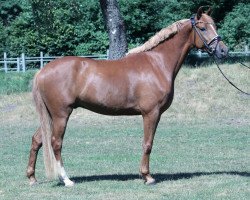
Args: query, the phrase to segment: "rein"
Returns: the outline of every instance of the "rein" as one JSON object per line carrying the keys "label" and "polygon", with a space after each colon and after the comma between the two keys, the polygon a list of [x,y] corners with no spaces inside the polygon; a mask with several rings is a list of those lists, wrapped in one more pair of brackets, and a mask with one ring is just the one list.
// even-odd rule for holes
{"label": "rein", "polygon": [[[249,69],[250,69],[250,67],[243,63],[239,61],[240,64],[245,67]],[[234,60],[236,60],[234,58],[229,55],[227,56],[229,57]]]}
{"label": "rein", "polygon": [[[223,76],[229,83],[230,84],[235,88],[242,93],[246,95],[250,95],[250,93],[244,91],[238,87],[231,81],[228,79],[221,69],[219,65],[214,56],[213,55],[213,59],[216,64],[216,65],[220,72]],[[248,66],[244,65],[242,65],[247,67],[250,68]]]}
{"label": "rein", "polygon": [[[246,92],[242,90],[238,87],[231,81],[227,78],[227,77],[223,72],[220,67],[216,59],[214,58],[216,57],[215,52],[218,44],[221,40],[221,36],[217,35],[208,43],[206,41],[203,35],[201,34],[196,25],[198,23],[207,23],[205,22],[195,22],[195,19],[193,15],[190,19],[191,21],[192,27],[194,28],[195,32],[196,33],[197,33],[199,37],[202,41],[204,45],[205,46],[208,53],[213,59],[216,64],[216,65],[220,72],[223,76],[229,83],[230,84],[235,88],[242,93],[246,95],[250,95],[250,93]],[[209,46],[215,42],[217,42],[217,43],[214,49],[211,47]],[[250,69],[250,67],[240,62],[240,64]],[[195,33],[194,36],[195,38]],[[194,40],[195,42],[195,39]]]}

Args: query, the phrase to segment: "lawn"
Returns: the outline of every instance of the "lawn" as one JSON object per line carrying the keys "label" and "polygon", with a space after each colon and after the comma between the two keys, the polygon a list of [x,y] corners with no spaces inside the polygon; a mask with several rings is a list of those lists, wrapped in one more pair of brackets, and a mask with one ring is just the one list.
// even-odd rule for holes
{"label": "lawn", "polygon": [[[38,125],[38,117],[33,106],[31,92],[23,92],[1,93],[0,101],[0,199],[6,200],[21,199],[130,199],[228,199],[250,199],[250,130],[250,97],[239,93],[224,80],[215,67],[193,69],[183,68],[177,78],[174,101],[170,109],[164,113],[158,127],[151,156],[151,171],[158,183],[153,186],[145,186],[139,176],[139,166],[142,150],[141,144],[142,140],[142,120],[140,116],[124,117],[114,117],[98,115],[83,109],[78,109],[74,111],[70,119],[64,140],[63,155],[66,170],[76,185],[71,188],[64,187],[56,181],[48,181],[45,176],[42,154],[42,150],[38,156],[37,169],[36,173],[39,183],[33,187],[29,186],[28,180],[25,175],[31,141],[31,137]],[[235,65],[223,65],[223,70],[241,87],[249,92],[249,72]]]}

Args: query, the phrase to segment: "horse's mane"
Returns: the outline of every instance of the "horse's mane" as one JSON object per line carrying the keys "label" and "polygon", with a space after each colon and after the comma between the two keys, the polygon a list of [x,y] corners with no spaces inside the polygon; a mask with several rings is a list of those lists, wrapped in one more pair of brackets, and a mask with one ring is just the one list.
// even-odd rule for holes
{"label": "horse's mane", "polygon": [[155,47],[160,43],[170,38],[176,34],[180,30],[182,26],[188,19],[182,19],[184,20],[180,20],[165,28],[164,28],[157,33],[153,36],[146,42],[142,45],[132,49],[128,51],[128,54],[137,53],[146,51],[150,50]]}

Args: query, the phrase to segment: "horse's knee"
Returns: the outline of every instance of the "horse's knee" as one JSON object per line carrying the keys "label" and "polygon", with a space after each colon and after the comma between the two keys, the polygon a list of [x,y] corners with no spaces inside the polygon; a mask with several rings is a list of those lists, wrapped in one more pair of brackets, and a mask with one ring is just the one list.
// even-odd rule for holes
{"label": "horse's knee", "polygon": [[143,150],[145,154],[150,154],[152,149],[152,144],[144,144],[143,146]]}

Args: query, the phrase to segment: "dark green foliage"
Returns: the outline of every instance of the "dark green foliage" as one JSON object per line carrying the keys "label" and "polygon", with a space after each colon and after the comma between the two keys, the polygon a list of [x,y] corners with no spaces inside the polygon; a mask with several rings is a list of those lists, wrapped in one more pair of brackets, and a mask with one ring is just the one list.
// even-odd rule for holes
{"label": "dark green foliage", "polygon": [[127,0],[123,0],[119,1],[123,16],[126,24],[127,34],[129,44],[137,45],[145,41],[146,40],[155,33],[157,29],[156,25],[159,20],[160,20],[160,16],[155,12],[157,11],[156,7],[158,7],[157,1],[155,0],[151,0],[149,4],[147,0],[138,0],[130,1],[129,4]]}
{"label": "dark green foliage", "polygon": [[34,25],[34,22],[31,13],[27,12],[22,12],[19,17],[11,23],[11,26],[9,26],[5,27],[5,32],[7,36],[6,39],[5,46],[4,48],[6,52],[12,56],[19,55],[24,52],[25,53],[29,55],[34,56],[39,53],[38,44],[39,40],[39,36],[37,32],[33,29]]}
{"label": "dark green foliage", "polygon": [[[106,53],[109,43],[99,3],[99,1],[91,0],[87,1],[81,0],[74,0],[70,1],[66,0],[57,1],[53,0],[26,0],[20,1],[8,0],[6,1],[0,1],[0,54],[1,58],[4,51],[10,56],[17,56],[23,52],[27,55],[32,56],[37,56],[41,50],[46,54],[55,55],[81,55],[102,53]],[[144,0],[120,0],[119,2],[122,14],[124,18],[126,26],[128,43],[130,48],[144,42],[161,29],[177,20],[184,18],[188,18],[197,11],[198,7],[202,5],[210,5],[213,9],[213,16],[218,26],[219,32],[223,35],[225,40],[231,49],[241,49],[248,41],[250,28],[249,27],[249,4],[242,0],[199,0],[195,1],[165,0],[154,0],[150,1]]]}
{"label": "dark green foliage", "polygon": [[17,4],[11,1],[10,2],[6,1],[2,2],[1,0],[0,9],[0,17],[1,19],[3,24],[5,25],[9,25],[11,22],[12,21],[17,17],[18,17],[21,12],[22,12],[22,8]]}
{"label": "dark green foliage", "polygon": [[250,4],[244,3],[240,3],[225,17],[224,22],[222,25],[220,33],[224,36],[224,39],[229,46],[233,49],[239,50],[244,48],[245,45],[249,45],[250,27],[250,14],[249,16],[250,8]]}

